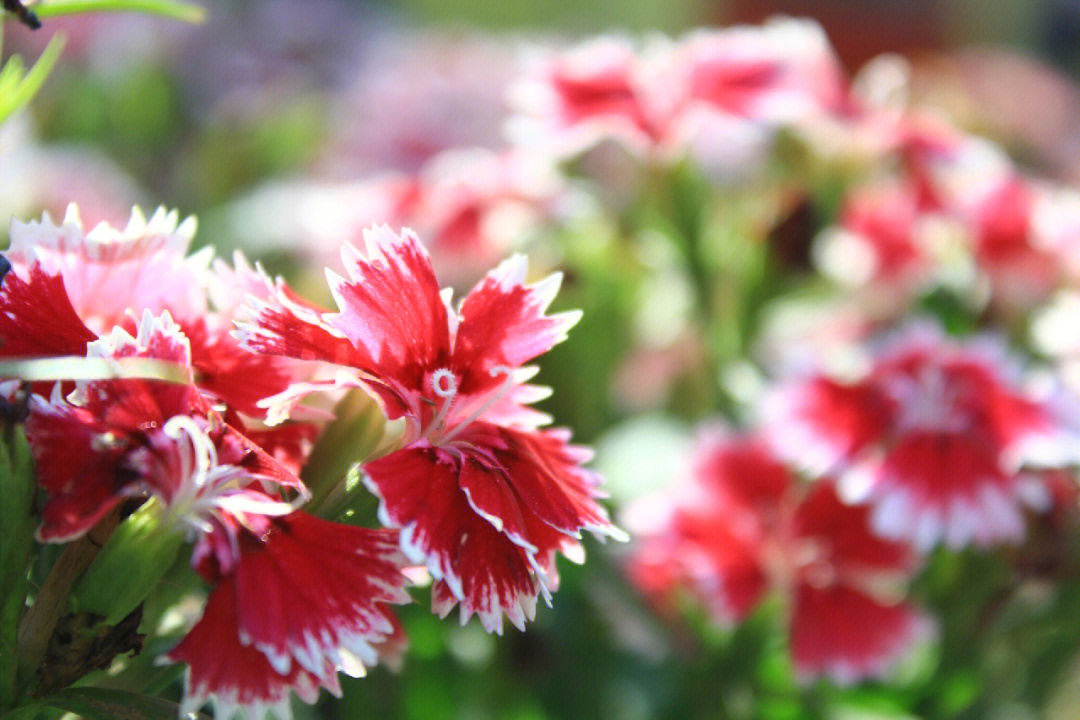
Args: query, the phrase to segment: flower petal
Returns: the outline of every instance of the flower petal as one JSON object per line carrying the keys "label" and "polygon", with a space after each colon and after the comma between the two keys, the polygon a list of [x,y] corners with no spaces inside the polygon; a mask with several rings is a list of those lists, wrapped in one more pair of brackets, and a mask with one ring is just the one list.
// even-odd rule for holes
{"label": "flower petal", "polygon": [[[528,542],[531,549],[537,547],[526,534],[525,520],[509,510],[512,497],[508,488],[481,490],[481,484],[488,476],[475,467],[469,469],[469,482],[478,495],[480,506],[493,511],[482,516],[469,504],[467,494],[459,485],[460,466],[457,460],[436,449],[407,448],[364,465],[369,488],[381,498],[380,519],[387,525],[401,528],[401,547],[411,561],[425,564],[437,582],[433,588],[433,609],[444,616],[460,601],[463,622],[476,613],[487,631],[501,632],[503,613],[519,628],[531,617],[539,587],[533,575],[537,562],[519,542]],[[523,528],[517,542],[502,530]],[[492,521],[497,517],[504,527],[498,530]],[[543,550],[547,557],[553,549],[548,544]],[[475,463],[474,458],[462,462]]]}
{"label": "flower petal", "polygon": [[454,366],[462,379],[461,388],[463,393],[476,393],[503,381],[501,376],[492,370],[499,367],[516,368],[544,353],[566,338],[567,331],[581,318],[580,310],[545,316],[546,310],[554,298],[561,282],[561,274],[554,274],[533,285],[525,285],[526,263],[524,256],[515,255],[490,272],[463,300],[460,310],[461,318],[454,345]]}
{"label": "flower petal", "polygon": [[448,314],[427,252],[414,234],[406,229],[399,235],[384,226],[364,231],[365,255],[348,245],[341,251],[350,280],[330,275],[330,285],[340,312],[325,317],[329,325],[346,336],[356,348],[363,361],[357,366],[380,378],[400,383],[403,387],[420,390],[423,385],[424,373],[445,365],[450,347]]}
{"label": "flower petal", "polygon": [[312,703],[317,699],[320,682],[318,677],[295,664],[285,673],[278,673],[260,650],[240,642],[238,627],[239,622],[236,589],[229,579],[215,587],[208,599],[202,617],[178,645],[165,656],[168,661],[187,663],[181,714],[195,711],[209,700],[213,700],[216,717],[229,718],[238,711],[248,718],[259,720],[269,712],[278,718],[291,718],[289,692],[294,691],[305,702]]}
{"label": "flower petal", "polygon": [[847,685],[869,677],[882,677],[920,637],[930,631],[931,626],[928,620],[907,604],[887,605],[845,585],[834,585],[826,589],[819,589],[803,584],[797,589],[791,632],[791,651],[797,673],[804,676],[827,676],[837,683]]}
{"label": "flower petal", "polygon": [[307,672],[322,677],[326,667],[357,676],[364,673],[364,667],[378,662],[375,646],[394,634],[394,625],[384,603],[406,603],[410,599],[403,589],[406,580],[399,570],[403,560],[397,549],[397,532],[343,526],[299,512],[277,519],[268,535],[244,555],[234,571],[240,638],[260,650],[280,673],[288,673],[296,660]]}
{"label": "flower petal", "polygon": [[506,450],[497,450],[495,454],[509,484],[521,499],[523,506],[557,530],[573,537],[580,537],[581,530],[587,530],[597,536],[608,536],[621,540],[627,539],[625,534],[611,523],[605,510],[594,499],[601,495],[599,488],[601,480],[596,474],[581,467],[581,463],[589,457],[580,455],[582,449],[568,444],[569,433],[560,429],[526,432],[505,428],[491,428],[500,438]]}
{"label": "flower petal", "polygon": [[58,275],[47,273],[38,263],[34,263],[26,273],[26,280],[11,270],[4,276],[0,288],[0,357],[30,357],[74,355],[81,356],[86,354],[87,344],[98,337],[89,330],[74,310],[66,292],[63,279]]}
{"label": "flower petal", "polygon": [[42,523],[38,531],[39,539],[49,542],[64,542],[83,535],[118,504],[124,496],[124,487],[130,480],[119,471],[123,450],[120,446],[112,447],[102,442],[109,428],[100,423],[86,410],[74,407],[61,400],[48,403],[36,397],[31,400],[31,411],[26,423],[27,439],[34,456],[38,482],[51,496],[42,510]]}

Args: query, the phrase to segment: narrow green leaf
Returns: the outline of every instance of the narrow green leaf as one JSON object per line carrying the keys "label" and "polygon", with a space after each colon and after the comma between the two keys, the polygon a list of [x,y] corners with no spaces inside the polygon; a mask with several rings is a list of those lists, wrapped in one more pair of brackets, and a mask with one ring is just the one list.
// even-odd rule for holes
{"label": "narrow green leaf", "polygon": [[[179,706],[175,703],[159,698],[118,690],[90,687],[72,687],[40,699],[38,705],[74,713],[90,720],[175,720],[180,717]],[[206,719],[205,714],[196,714],[197,718]]]}
{"label": "narrow green leaf", "polygon": [[194,24],[205,22],[206,12],[204,8],[195,4],[178,0],[45,0],[34,6],[34,12],[41,18],[92,12],[138,12],[158,15]]}
{"label": "narrow green leaf", "polygon": [[0,709],[13,704],[16,694],[17,659],[16,655],[17,629],[24,607],[28,584],[27,567],[33,540],[33,500],[36,487],[30,452],[21,429],[15,429],[10,442],[0,441],[0,548]]}
{"label": "narrow green leaf", "polygon": [[0,720],[36,720],[43,711],[43,706],[37,703],[36,703],[15,708],[7,712],[0,714]]}
{"label": "narrow green leaf", "polygon": [[[51,40],[34,65],[11,91],[0,95],[0,122],[1,122],[32,99],[44,83],[59,57],[66,40],[64,34],[56,33]],[[8,63],[22,61],[12,58]]]}
{"label": "narrow green leaf", "polygon": [[12,55],[0,70],[0,97],[4,97],[9,92],[13,92],[25,74],[25,67],[21,55]]}
{"label": "narrow green leaf", "polygon": [[149,358],[116,358],[69,356],[0,360],[0,378],[16,378],[30,382],[73,380],[149,379],[184,384],[190,383],[189,371],[183,366],[175,363]]}

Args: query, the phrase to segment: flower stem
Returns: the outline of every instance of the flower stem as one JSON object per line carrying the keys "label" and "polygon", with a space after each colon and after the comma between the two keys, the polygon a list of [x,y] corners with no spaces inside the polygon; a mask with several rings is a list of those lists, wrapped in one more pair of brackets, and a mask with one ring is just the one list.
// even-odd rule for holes
{"label": "flower stem", "polygon": [[49,641],[66,606],[69,593],[74,583],[90,565],[102,545],[118,524],[118,514],[114,512],[102,520],[85,537],[67,544],[51,570],[40,590],[19,624],[17,636],[17,652],[21,677],[25,686],[36,674],[45,656]]}

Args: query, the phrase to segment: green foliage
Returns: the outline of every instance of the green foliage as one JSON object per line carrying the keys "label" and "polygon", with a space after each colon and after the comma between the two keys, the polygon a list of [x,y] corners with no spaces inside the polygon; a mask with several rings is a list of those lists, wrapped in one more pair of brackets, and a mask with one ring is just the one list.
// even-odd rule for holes
{"label": "green foliage", "polygon": [[36,488],[30,451],[21,429],[14,429],[6,439],[0,440],[0,710],[11,707],[16,698],[17,670],[16,644],[18,624],[24,609],[29,580],[27,569],[33,544],[33,501]]}
{"label": "green foliage", "polygon": [[27,104],[39,91],[55,65],[59,57],[65,42],[64,36],[58,34],[54,36],[33,66],[27,70],[21,57],[17,55],[10,57],[0,69],[0,124]]}
{"label": "green foliage", "polygon": [[[179,715],[179,707],[176,703],[161,699],[118,690],[87,687],[73,687],[41,698],[30,705],[0,716],[0,720],[32,720],[48,709],[60,710],[75,714],[87,720],[175,720]],[[199,713],[195,716],[201,720],[208,720],[208,716]]]}

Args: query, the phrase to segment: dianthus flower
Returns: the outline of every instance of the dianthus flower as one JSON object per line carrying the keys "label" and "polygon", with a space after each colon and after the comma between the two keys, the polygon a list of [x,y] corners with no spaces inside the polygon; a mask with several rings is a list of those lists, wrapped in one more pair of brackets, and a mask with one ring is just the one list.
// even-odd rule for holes
{"label": "dianthus flower", "polygon": [[941,234],[947,230],[936,214],[919,205],[918,190],[912,183],[897,181],[857,188],[844,199],[836,227],[824,233],[818,242],[818,258],[824,270],[845,284],[869,287],[874,290],[893,289],[910,292],[923,289],[943,262],[948,243],[941,242]]}
{"label": "dianthus flower", "polygon": [[[183,532],[195,545],[192,564],[213,587],[201,619],[166,659],[188,663],[183,708],[195,710],[211,698],[220,717],[230,717],[237,708],[258,719],[269,709],[286,718],[290,691],[313,703],[321,686],[340,694],[337,671],[358,675],[378,659],[380,645],[398,640],[400,629],[384,604],[407,602],[396,532],[349,527],[318,519],[295,509],[308,493],[299,478],[223,419],[193,384],[134,379],[112,379],[79,383],[67,398],[57,391],[49,402],[33,396],[26,426],[41,485],[49,494],[39,534],[44,541],[66,541],[82,535],[126,500],[156,499],[162,505],[164,527]],[[157,317],[145,312],[135,338],[119,327],[88,345],[89,357],[153,359],[170,362],[192,373],[189,341],[167,312]]]}
{"label": "dianthus flower", "polygon": [[230,334],[236,305],[211,307],[208,293],[212,284],[221,285],[224,277],[258,295],[272,291],[267,280],[241,260],[235,272],[221,264],[210,270],[211,248],[186,255],[195,229],[194,217],[179,223],[177,214],[160,209],[147,220],[137,207],[123,231],[102,223],[85,232],[76,207],[71,205],[62,223],[56,225],[47,214],[41,221],[11,224],[11,246],[5,255],[11,266],[0,289],[0,358],[85,356],[88,343],[118,327],[135,334],[140,316],[147,311],[156,316],[166,311],[183,330],[190,347],[195,384],[211,401],[258,419],[265,413],[255,404],[263,397],[278,393],[296,379],[294,369],[280,360],[242,351]]}
{"label": "dianthus flower", "polygon": [[812,470],[837,475],[841,494],[850,501],[870,503],[873,529],[883,537],[910,540],[923,549],[943,540],[951,547],[1022,540],[1025,532],[1024,507],[1045,505],[1046,494],[1038,475],[1024,471],[1025,462],[1059,468],[1075,455],[1076,440],[1055,408],[1025,391],[1008,370],[1006,358],[987,344],[959,343],[945,339],[934,329],[920,326],[906,332],[877,354],[864,374],[847,382],[823,375],[810,375],[780,388],[766,403],[766,424],[779,452]]}
{"label": "dianthus flower", "polygon": [[[1077,201],[1075,195],[1023,174],[999,146],[916,115],[899,119],[894,151],[903,171],[891,188],[895,203],[893,211],[885,202],[867,203],[873,196],[860,189],[848,202],[849,208],[862,210],[862,229],[857,214],[846,212],[841,225],[863,235],[875,251],[884,250],[886,240],[896,250],[906,247],[922,257],[925,269],[941,273],[941,266],[958,253],[977,273],[973,276],[987,286],[996,305],[1004,309],[1028,308],[1043,299],[1072,272],[1071,255],[1080,234],[1072,217]],[[904,269],[905,262],[894,254],[883,258],[880,268],[886,276]],[[947,221],[950,233],[933,235],[924,231],[928,219],[939,225]],[[893,213],[897,229],[890,233],[885,225]],[[865,226],[876,216],[876,227]],[[942,242],[945,237],[959,242]]]}
{"label": "dianthus flower", "polygon": [[691,156],[710,166],[759,157],[758,152],[746,153],[767,142],[777,128],[802,126],[822,118],[845,113],[849,106],[847,77],[820,27],[809,20],[777,19],[761,27],[736,27],[720,30],[700,30],[687,35],[674,45],[654,86],[663,98],[655,104],[663,108],[664,145],[675,150],[686,148]]}
{"label": "dianthus flower", "polygon": [[561,53],[553,53],[538,64],[535,76],[520,81],[512,92],[524,116],[515,119],[515,131],[522,134],[521,139],[531,142],[538,135],[558,156],[570,156],[587,149],[604,139],[614,139],[643,154],[660,140],[661,132],[653,102],[647,68],[632,45],[622,38],[600,36]]}
{"label": "dianthus flower", "polygon": [[805,486],[758,439],[730,437],[710,433],[697,449],[692,477],[664,498],[641,500],[646,507],[631,508],[628,515],[653,516],[629,567],[634,582],[658,602],[670,601],[672,593],[684,587],[705,603],[717,621],[727,624],[744,620],[772,590],[781,592],[786,600],[792,661],[800,677],[825,676],[844,684],[882,675],[932,626],[924,615],[895,596],[895,584],[911,575],[917,558],[901,543],[880,539],[869,532],[867,508],[843,505],[828,482]]}
{"label": "dianthus flower", "polygon": [[[167,488],[156,486],[141,466],[141,458],[173,417],[185,417],[197,423],[214,445],[216,454],[232,465],[243,467],[248,476],[300,493],[306,492],[298,478],[222,418],[193,384],[136,379],[115,379],[79,383],[67,397],[57,387],[49,401],[39,396],[32,397],[26,427],[28,440],[35,457],[39,484],[50,494],[42,512],[41,540],[66,542],[85,533],[126,498],[143,498],[172,492]],[[89,358],[144,358],[168,362],[185,370],[192,377],[189,340],[167,312],[155,318],[148,310],[142,317],[136,337],[117,327],[106,336],[87,345]]]}
{"label": "dianthus flower", "polygon": [[[600,478],[580,466],[590,456],[586,450],[569,444],[568,431],[538,429],[548,418],[527,405],[547,393],[526,383],[536,370],[522,365],[561,341],[579,313],[544,314],[559,285],[558,275],[526,286],[524,257],[507,260],[478,283],[455,310],[448,306],[449,295],[441,292],[426,251],[414,234],[381,227],[366,231],[364,254],[347,244],[342,251],[348,280],[328,271],[329,282],[340,312],[325,312],[295,298],[282,285],[277,301],[256,306],[251,323],[240,329],[244,344],[253,350],[339,365],[340,374],[330,384],[363,386],[379,399],[388,418],[405,420],[405,437],[399,450],[364,464],[367,484],[381,501],[380,518],[386,526],[401,528],[401,548],[411,561],[425,564],[434,578],[433,607],[443,617],[460,602],[463,622],[475,612],[488,631],[501,632],[503,614],[520,629],[532,617],[538,592],[547,593],[556,586],[555,551],[580,556],[580,531],[620,536],[596,501]],[[291,403],[320,386],[308,383],[285,395]]]}
{"label": "dianthus flower", "polygon": [[676,41],[655,40],[640,51],[624,40],[613,37],[596,38],[560,54],[552,54],[531,77],[520,82],[513,95],[522,114],[512,122],[510,131],[530,146],[541,140],[559,157],[577,154],[606,139],[613,139],[639,154],[670,158],[687,154],[709,167],[729,165],[756,157],[777,128],[797,125],[833,113],[846,112],[848,104],[847,80],[821,29],[811,22],[783,19],[760,28],[744,27],[694,32]]}

